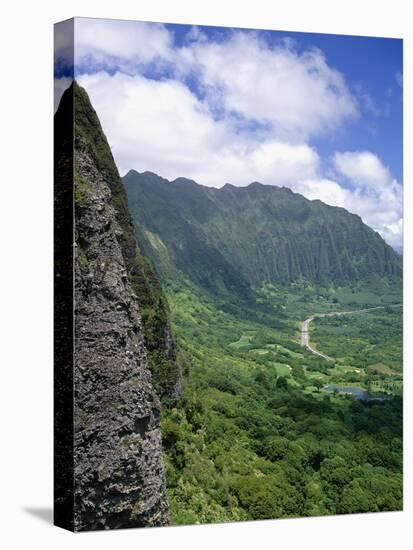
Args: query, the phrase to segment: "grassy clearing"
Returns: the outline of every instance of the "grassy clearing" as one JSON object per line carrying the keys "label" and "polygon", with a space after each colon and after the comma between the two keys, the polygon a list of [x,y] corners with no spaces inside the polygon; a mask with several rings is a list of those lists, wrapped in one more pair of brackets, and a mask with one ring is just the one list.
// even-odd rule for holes
{"label": "grassy clearing", "polygon": [[244,334],[235,342],[230,343],[229,346],[237,350],[248,350],[252,347],[251,341],[253,340],[254,336],[255,335],[248,334]]}
{"label": "grassy clearing", "polygon": [[367,370],[372,372],[376,372],[380,374],[386,375],[388,376],[397,375],[398,373],[382,363],[376,363],[378,364],[367,365]]}
{"label": "grassy clearing", "polygon": [[276,345],[276,349],[282,354],[287,355],[291,357],[297,358],[301,359],[304,355],[301,353],[295,352],[281,345]]}
{"label": "grassy clearing", "polygon": [[[291,294],[285,289],[267,288],[257,294],[266,300],[266,306],[258,304],[255,310],[234,306],[231,313],[189,284],[169,286],[168,294],[185,370],[182,395],[175,407],[163,410],[163,432],[169,501],[174,524],[200,523],[397,509],[401,507],[401,400],[396,397],[402,393],[401,358],[401,312],[377,312],[364,319],[341,318],[342,325],[315,323],[312,337],[322,351],[338,359],[334,362],[327,362],[302,349],[296,342],[297,323],[316,311],[348,309],[348,303],[336,304],[332,290],[312,288],[308,301],[303,302],[303,293],[297,290]],[[326,394],[321,388],[328,384],[359,387],[369,391],[395,396],[385,402],[365,404],[345,395]],[[375,325],[385,337],[383,345],[375,339]],[[360,303],[369,297],[359,297]]]}
{"label": "grassy clearing", "polygon": [[291,374],[292,367],[290,365],[276,362],[272,360],[269,364],[275,368],[278,375],[281,376],[290,376]]}

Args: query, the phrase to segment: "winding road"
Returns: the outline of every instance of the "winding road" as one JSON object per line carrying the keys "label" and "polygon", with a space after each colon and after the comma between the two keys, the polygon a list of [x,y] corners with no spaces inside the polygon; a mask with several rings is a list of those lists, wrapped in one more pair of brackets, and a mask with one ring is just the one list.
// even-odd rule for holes
{"label": "winding road", "polygon": [[393,305],[379,306],[357,310],[350,311],[332,312],[315,314],[305,320],[301,324],[301,345],[307,349],[312,353],[317,356],[329,361],[334,361],[334,358],[328,356],[314,349],[310,344],[309,325],[315,318],[320,317],[338,316],[352,314],[357,314],[380,309],[384,309],[387,307],[395,308],[398,307],[402,307],[403,304],[395,304]]}

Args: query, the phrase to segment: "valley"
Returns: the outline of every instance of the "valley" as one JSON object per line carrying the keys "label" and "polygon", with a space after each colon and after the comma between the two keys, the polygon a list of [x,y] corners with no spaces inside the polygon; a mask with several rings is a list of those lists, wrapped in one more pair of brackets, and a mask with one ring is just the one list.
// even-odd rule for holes
{"label": "valley", "polygon": [[158,273],[169,304],[182,375],[180,396],[174,399],[162,397],[162,431],[170,512],[173,525],[395,510],[402,508],[402,411],[403,407],[402,338],[402,307],[392,307],[402,303],[402,258],[359,218],[341,208],[333,208],[319,201],[310,201],[288,189],[253,183],[243,189],[227,185],[219,189],[206,188],[182,177],[170,182],[150,172],[139,173],[132,170],[123,179],[140,247]]}
{"label": "valley", "polygon": [[[182,177],[171,182],[153,173],[131,171],[121,179],[98,118],[85,91],[75,83],[64,93],[56,116],[75,106],[74,204],[76,224],[76,443],[78,462],[76,528],[80,530],[142,525],[191,524],[401,510],[403,503],[403,365],[402,258],[358,216],[282,188],[254,182],[245,187],[208,188]],[[101,464],[111,464],[111,474],[101,480],[95,475]]]}
{"label": "valley", "polygon": [[[199,291],[189,281],[166,285],[179,344],[185,359],[184,385],[181,400],[163,411],[163,423],[169,499],[173,521],[178,524],[327,514],[394,509],[401,505],[401,435],[402,388],[401,309],[378,305],[361,316],[336,316],[315,319],[312,335],[320,349],[326,350],[336,360],[327,361],[301,346],[299,330],[303,312],[339,309],[348,310],[350,303],[370,304],[362,300],[375,289],[372,284],[356,289],[337,289],[292,285],[289,289],[265,285],[256,292],[257,302],[250,310],[241,305],[229,307]],[[381,299],[389,303],[394,300],[395,290],[389,284],[387,295],[382,287]],[[379,351],[375,348],[375,325],[379,334],[388,333]],[[360,392],[374,396],[372,400],[358,400]],[[338,295],[348,299],[339,304],[333,298]],[[304,292],[310,294],[307,302],[300,301]],[[327,391],[328,386],[338,387],[333,391]],[[334,329],[327,323],[334,320]]]}
{"label": "valley", "polygon": [[[403,41],[398,38],[263,30],[259,29],[80,17],[55,24],[54,83],[54,247],[55,524],[76,531],[201,524],[398,511],[403,510],[403,424],[404,392],[403,349],[403,184]],[[328,534],[319,532],[311,543],[330,542]]]}
{"label": "valley", "polygon": [[395,305],[383,306],[377,306],[370,308],[358,310],[348,311],[334,312],[319,314],[315,314],[311,317],[302,322],[301,327],[301,345],[307,349],[316,356],[321,357],[327,360],[334,360],[333,358],[326,355],[315,349],[310,344],[310,323],[316,318],[336,316],[355,314],[360,314],[371,311],[385,308],[386,307],[392,308],[395,307],[402,307],[402,304],[393,304]]}

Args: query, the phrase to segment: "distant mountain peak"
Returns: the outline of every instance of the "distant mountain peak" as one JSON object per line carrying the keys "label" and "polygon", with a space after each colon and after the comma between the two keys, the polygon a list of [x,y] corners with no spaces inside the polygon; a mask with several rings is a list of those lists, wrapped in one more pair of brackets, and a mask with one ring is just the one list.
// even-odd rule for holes
{"label": "distant mountain peak", "polygon": [[183,177],[178,177],[171,181],[171,183],[176,184],[185,184],[196,185],[200,185],[192,179]]}
{"label": "distant mountain peak", "polygon": [[131,176],[136,174],[137,175],[141,175],[141,173],[134,169],[130,169],[123,177]]}
{"label": "distant mountain peak", "polygon": [[221,189],[206,187],[186,178],[178,178],[171,183],[158,177],[155,185],[148,176],[141,175],[124,179],[131,209],[142,234],[141,240],[146,254],[152,259],[161,275],[169,277],[176,273],[183,272],[196,283],[218,294],[226,291],[247,296],[250,290],[267,282],[282,284],[304,279],[314,283],[339,283],[363,280],[371,274],[391,278],[401,278],[401,259],[379,235],[362,222],[361,218],[341,208],[327,205],[320,201],[312,201],[286,187],[271,186],[256,182],[242,188],[227,183]]}

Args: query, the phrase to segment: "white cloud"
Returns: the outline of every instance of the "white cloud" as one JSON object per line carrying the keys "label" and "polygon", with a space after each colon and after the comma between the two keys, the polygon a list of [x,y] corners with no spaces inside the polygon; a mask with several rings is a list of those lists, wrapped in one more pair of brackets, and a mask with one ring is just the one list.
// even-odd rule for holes
{"label": "white cloud", "polygon": [[362,193],[359,189],[347,189],[343,185],[331,180],[322,179],[320,180],[300,182],[293,189],[310,199],[318,199],[330,205],[342,207],[353,213],[358,214],[365,223],[381,234],[388,244],[397,248],[402,247],[403,237],[403,220],[402,215],[401,200],[398,189],[394,192],[379,193],[374,195]]}
{"label": "white cloud", "polygon": [[348,201],[349,192],[336,182],[332,180],[324,178],[319,179],[305,180],[298,181],[293,187],[295,191],[302,194],[310,200],[320,200],[327,204],[334,206],[345,207]]}
{"label": "white cloud", "polygon": [[294,145],[274,139],[261,140],[254,134],[240,131],[234,127],[231,119],[216,120],[206,104],[201,102],[186,86],[175,80],[157,81],[138,76],[130,76],[119,73],[111,76],[104,72],[81,76],[78,81],[88,90],[93,104],[99,114],[120,171],[124,173],[131,168],[153,171],[171,179],[181,176],[191,178],[204,185],[221,186],[227,181],[237,185],[246,185],[255,180],[270,184],[290,185],[298,179],[314,177],[318,173],[319,158],[315,150],[306,144]]}
{"label": "white cloud", "polygon": [[119,20],[83,18],[75,18],[75,62],[78,66],[86,60],[93,63],[105,63],[106,58],[116,58],[120,66],[128,62],[141,63],[148,63],[158,57],[167,59],[170,55],[172,42],[172,34],[161,24]]}
{"label": "white cloud", "polygon": [[378,157],[369,151],[359,151],[353,152],[336,153],[333,160],[335,168],[339,173],[347,178],[350,182],[358,187],[361,187],[367,190],[377,190],[377,187],[384,188],[391,184],[391,176],[388,168],[384,166]]}
{"label": "white cloud", "polygon": [[293,144],[274,138],[241,131],[233,125],[231,118],[215,119],[208,105],[204,103],[182,83],[176,80],[159,81],[117,73],[113,75],[100,72],[80,77],[79,82],[86,88],[99,115],[121,174],[132,168],[142,171],[152,171],[172,180],[183,175],[205,185],[219,187],[228,182],[240,186],[256,181],[271,185],[285,185],[311,199],[319,199],[328,204],[342,207],[360,215],[365,222],[379,232],[392,246],[400,246],[402,241],[402,189],[378,157],[369,151],[336,153],[332,158],[333,178],[324,178],[318,152],[308,144]]}
{"label": "white cloud", "polygon": [[69,69],[70,74],[72,74],[74,61],[73,57],[74,45],[74,29],[73,20],[65,20],[67,21],[62,21],[56,24],[54,28],[54,57],[55,69],[56,67]]}
{"label": "white cloud", "polygon": [[60,100],[64,92],[71,84],[73,80],[71,77],[63,77],[61,78],[55,78],[54,81],[54,112],[56,112],[60,102]]}
{"label": "white cloud", "polygon": [[128,74],[133,74],[152,63],[151,70],[165,68],[179,80],[189,76],[196,79],[199,87],[205,94],[205,99],[211,107],[225,115],[233,114],[244,119],[267,125],[274,137],[289,141],[301,142],[311,136],[339,129],[345,122],[358,116],[357,100],[350,92],[342,74],[328,65],[321,51],[312,49],[298,54],[291,41],[284,41],[276,46],[271,46],[255,33],[236,30],[219,42],[210,40],[199,28],[194,27],[187,33],[184,46],[178,47],[174,46],[172,33],[162,24],[109,20],[76,18],[75,23],[75,61],[78,68],[84,64],[97,70],[114,67]]}
{"label": "white cloud", "polygon": [[[345,208],[357,214],[394,246],[400,246],[402,235],[402,188],[376,155],[368,151],[336,153],[323,167],[317,151],[311,144],[313,136],[336,135],[346,124],[359,116],[359,102],[350,91],[343,75],[329,65],[320,50],[298,51],[291,40],[270,45],[253,32],[233,31],[223,35],[219,41],[212,40],[199,28],[193,27],[180,47],[174,45],[173,34],[163,25],[120,21],[76,19],[76,62],[90,67],[92,74],[84,74],[77,79],[86,88],[99,115],[121,174],[132,168],[142,171],[149,170],[173,180],[182,175],[205,185],[218,187],[227,182],[237,185],[246,185],[253,181],[289,187],[307,197]],[[197,95],[187,84],[189,78],[195,85]]]}
{"label": "white cloud", "polygon": [[364,222],[381,234],[390,245],[398,247],[402,246],[403,231],[402,208],[402,187],[397,181],[393,179],[388,169],[377,156],[368,151],[338,152],[333,157],[333,165],[339,182],[324,179],[320,180],[299,182],[295,189],[311,199],[317,198],[329,204],[343,207],[352,212],[360,215]]}
{"label": "white cloud", "polygon": [[317,50],[310,50],[300,54],[287,43],[271,47],[254,33],[234,31],[229,39],[218,43],[203,40],[177,51],[177,65],[183,73],[196,71],[207,95],[208,99],[224,108],[226,112],[235,112],[246,118],[271,124],[273,132],[279,137],[286,139],[302,140],[311,136],[339,128],[342,124],[358,115],[357,101],[351,94],[341,73],[328,65],[321,51]]}

